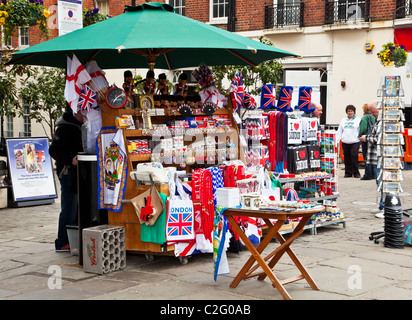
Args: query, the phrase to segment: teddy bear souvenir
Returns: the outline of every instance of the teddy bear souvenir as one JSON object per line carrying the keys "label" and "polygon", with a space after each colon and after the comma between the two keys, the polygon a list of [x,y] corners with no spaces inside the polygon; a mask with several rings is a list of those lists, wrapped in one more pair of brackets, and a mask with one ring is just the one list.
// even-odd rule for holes
{"label": "teddy bear souvenir", "polygon": [[154,94],[156,88],[156,84],[154,72],[151,70],[149,70],[146,75],[146,79],[144,83],[144,87],[143,87],[145,94]]}
{"label": "teddy bear souvenir", "polygon": [[169,93],[169,89],[167,81],[166,74],[164,73],[160,73],[162,74],[159,74],[158,84],[156,92],[157,94],[162,95],[166,94],[167,96]]}
{"label": "teddy bear souvenir", "polygon": [[132,72],[130,70],[126,70],[124,73],[124,79],[123,88],[126,93],[127,99],[127,101],[124,107],[127,109],[131,109],[134,105],[134,96],[135,94],[134,89],[135,89],[134,85],[134,81]]}
{"label": "teddy bear souvenir", "polygon": [[188,89],[188,85],[187,74],[183,73],[179,75],[178,83],[175,86],[175,90],[174,94],[177,95],[182,95],[184,98],[187,94]]}

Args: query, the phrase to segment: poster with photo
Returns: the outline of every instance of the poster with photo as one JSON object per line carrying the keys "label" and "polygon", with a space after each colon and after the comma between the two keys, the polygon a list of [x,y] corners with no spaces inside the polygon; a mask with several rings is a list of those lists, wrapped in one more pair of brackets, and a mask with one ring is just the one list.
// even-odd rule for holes
{"label": "poster with photo", "polygon": [[22,138],[11,138],[6,140],[10,173],[10,177],[12,182],[14,199],[15,202],[24,201],[56,198],[57,194],[51,160],[48,150],[49,146],[49,142],[47,137],[36,138],[32,137],[26,137]]}

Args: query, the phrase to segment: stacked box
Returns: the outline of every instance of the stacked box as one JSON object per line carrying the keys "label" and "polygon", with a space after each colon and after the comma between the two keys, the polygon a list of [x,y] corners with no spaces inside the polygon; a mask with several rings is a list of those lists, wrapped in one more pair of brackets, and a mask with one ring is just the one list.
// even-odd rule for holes
{"label": "stacked box", "polygon": [[100,274],[105,274],[125,268],[126,264],[125,235],[124,227],[113,226],[109,225],[99,225],[101,226],[92,227],[83,229],[82,233],[83,237],[83,267],[85,272]]}

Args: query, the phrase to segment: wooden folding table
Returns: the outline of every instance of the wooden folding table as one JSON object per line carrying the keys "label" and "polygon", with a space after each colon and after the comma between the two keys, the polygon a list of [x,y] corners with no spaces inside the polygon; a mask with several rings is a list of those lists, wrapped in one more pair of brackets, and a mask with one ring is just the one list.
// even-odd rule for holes
{"label": "wooden folding table", "polygon": [[[304,230],[305,226],[313,215],[324,210],[324,206],[318,206],[310,209],[298,209],[291,212],[283,211],[261,210],[254,210],[230,208],[226,209],[223,213],[226,218],[251,253],[252,254],[230,285],[231,288],[235,288],[243,280],[254,277],[258,277],[258,280],[264,280],[267,275],[272,283],[280,293],[284,299],[290,300],[291,297],[286,290],[283,285],[303,279],[305,279],[313,290],[319,290],[317,286],[305,268],[290,247],[292,243]],[[260,218],[264,220],[268,228],[266,235],[257,247],[253,245],[244,232],[236,222],[233,216],[238,216]],[[272,270],[285,252],[287,253],[301,273],[301,275],[288,279],[279,281]],[[301,219],[295,228],[286,240],[278,231],[288,218],[294,219],[299,218]],[[274,237],[277,239],[280,245],[265,257],[260,256],[264,250]],[[254,273],[260,266],[264,271]],[[273,225],[270,219],[276,219],[277,220]]]}

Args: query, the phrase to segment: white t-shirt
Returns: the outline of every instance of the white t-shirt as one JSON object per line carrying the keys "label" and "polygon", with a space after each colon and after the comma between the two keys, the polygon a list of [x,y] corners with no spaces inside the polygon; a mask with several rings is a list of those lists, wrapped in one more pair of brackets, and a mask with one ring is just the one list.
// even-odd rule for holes
{"label": "white t-shirt", "polygon": [[359,126],[361,118],[354,115],[354,116],[351,120],[347,117],[341,120],[341,122],[339,126],[337,135],[338,137],[338,141],[342,141],[344,143],[349,144],[358,143],[359,141],[358,136],[359,130]]}

